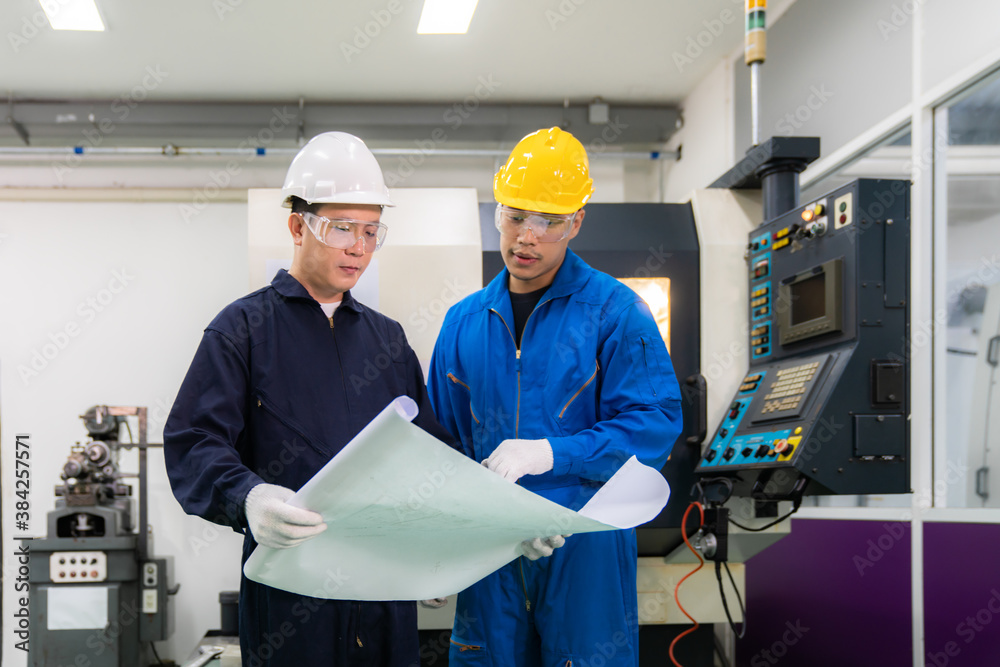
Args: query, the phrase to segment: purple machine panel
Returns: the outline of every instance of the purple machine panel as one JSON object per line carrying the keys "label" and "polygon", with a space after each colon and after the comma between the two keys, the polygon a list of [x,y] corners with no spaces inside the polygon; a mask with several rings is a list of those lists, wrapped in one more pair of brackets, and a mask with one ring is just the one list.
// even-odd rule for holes
{"label": "purple machine panel", "polygon": [[[911,544],[909,523],[882,521],[808,520],[795,519],[791,534],[749,560],[746,567],[748,626],[745,638],[737,641],[737,667],[764,667],[775,665],[822,667],[860,666],[913,667],[911,620]],[[1000,630],[1000,617],[995,628]]]}
{"label": "purple machine panel", "polygon": [[924,523],[924,604],[926,665],[934,667],[975,667],[1000,665],[1000,564],[997,553],[1000,548],[1000,524]]}

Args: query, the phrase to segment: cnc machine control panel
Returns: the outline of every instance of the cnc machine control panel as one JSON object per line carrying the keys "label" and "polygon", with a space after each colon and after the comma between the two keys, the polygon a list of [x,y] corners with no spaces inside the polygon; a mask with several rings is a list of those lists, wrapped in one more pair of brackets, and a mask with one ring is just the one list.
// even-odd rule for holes
{"label": "cnc machine control panel", "polygon": [[748,370],[697,467],[695,474],[732,477],[737,494],[786,494],[806,477],[806,494],[908,493],[909,489],[909,182],[861,179],[807,203],[755,229],[748,236]]}

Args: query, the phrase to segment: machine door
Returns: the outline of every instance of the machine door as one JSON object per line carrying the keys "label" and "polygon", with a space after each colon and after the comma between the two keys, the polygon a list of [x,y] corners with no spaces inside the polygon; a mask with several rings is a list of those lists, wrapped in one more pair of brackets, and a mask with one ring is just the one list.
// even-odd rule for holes
{"label": "machine door", "polygon": [[969,507],[1000,507],[1000,389],[997,385],[1000,380],[1000,285],[995,284],[989,287],[980,330],[974,384],[970,409],[969,436],[969,470],[970,474],[969,495]]}
{"label": "machine door", "polygon": [[[42,584],[33,591],[31,602],[33,606],[29,664],[33,667],[86,664],[92,667],[120,667],[122,654],[120,642],[123,633],[122,624],[129,620],[120,618],[126,610],[121,605],[120,584],[111,583],[104,585],[76,585]],[[132,622],[139,611],[133,608]]]}

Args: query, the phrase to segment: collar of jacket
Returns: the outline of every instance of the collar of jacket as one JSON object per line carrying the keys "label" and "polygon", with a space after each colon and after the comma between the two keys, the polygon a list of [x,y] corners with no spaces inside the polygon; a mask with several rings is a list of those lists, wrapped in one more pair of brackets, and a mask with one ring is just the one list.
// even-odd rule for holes
{"label": "collar of jacket", "polygon": [[[543,296],[542,302],[555,298],[574,294],[580,290],[586,283],[589,277],[588,272],[589,266],[580,259],[571,249],[567,248],[564,260],[557,272],[553,282]],[[488,309],[495,309],[501,312],[511,311],[510,300],[508,292],[509,273],[506,267],[493,279],[484,290],[484,306]]]}
{"label": "collar of jacket", "polygon": [[[280,269],[271,282],[272,287],[284,298],[300,298],[315,301],[302,284],[293,277],[284,269]],[[341,306],[358,313],[362,312],[363,306],[353,298],[349,290],[343,294]]]}

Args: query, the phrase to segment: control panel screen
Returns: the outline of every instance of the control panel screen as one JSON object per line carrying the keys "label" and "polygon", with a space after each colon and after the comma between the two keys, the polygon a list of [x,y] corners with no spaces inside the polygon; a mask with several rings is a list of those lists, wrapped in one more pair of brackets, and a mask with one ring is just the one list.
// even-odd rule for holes
{"label": "control panel screen", "polygon": [[778,288],[778,302],[782,307],[776,311],[780,345],[807,340],[823,335],[841,331],[844,309],[842,285],[843,258],[836,258],[814,267],[781,279]]}
{"label": "control panel screen", "polygon": [[798,325],[808,321],[823,317],[826,313],[826,302],[825,273],[820,273],[801,281],[790,285],[791,309],[791,325]]}

